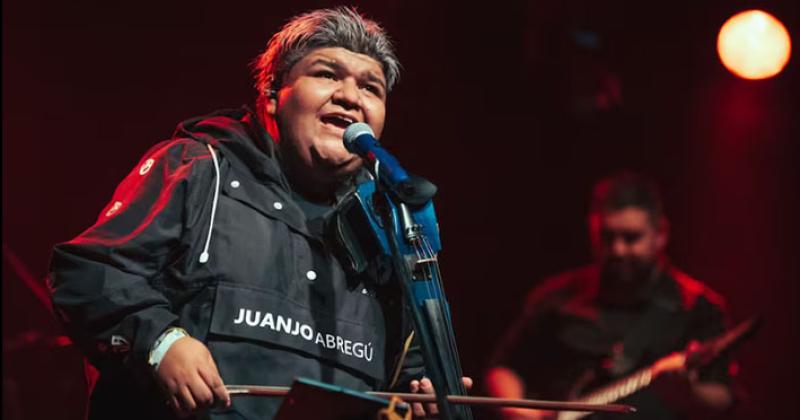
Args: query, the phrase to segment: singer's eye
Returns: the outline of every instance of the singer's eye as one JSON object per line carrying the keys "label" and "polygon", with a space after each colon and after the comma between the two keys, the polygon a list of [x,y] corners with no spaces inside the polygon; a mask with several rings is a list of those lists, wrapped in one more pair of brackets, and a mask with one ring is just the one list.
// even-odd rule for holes
{"label": "singer's eye", "polygon": [[313,73],[314,77],[330,79],[332,80],[336,80],[337,78],[336,74],[332,71],[328,70],[320,70]]}
{"label": "singer's eye", "polygon": [[364,89],[377,96],[382,96],[382,89],[379,87],[375,85],[371,84],[368,84],[361,87]]}

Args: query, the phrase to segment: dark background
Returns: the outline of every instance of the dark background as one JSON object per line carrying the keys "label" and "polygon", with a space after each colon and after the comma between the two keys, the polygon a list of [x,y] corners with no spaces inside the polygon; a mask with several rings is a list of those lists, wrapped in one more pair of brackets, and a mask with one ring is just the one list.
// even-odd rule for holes
{"label": "dark background", "polygon": [[[395,41],[404,69],[401,82],[389,99],[388,122],[383,141],[409,170],[434,180],[441,189],[436,201],[444,248],[441,259],[465,371],[478,380],[493,344],[517,312],[525,291],[543,277],[589,261],[585,216],[591,183],[617,169],[630,168],[651,175],[662,187],[673,229],[669,251],[675,263],[727,297],[733,322],[761,313],[766,322],[760,334],[740,350],[740,380],[750,395],[734,417],[782,418],[797,414],[798,340],[798,211],[800,116],[797,52],[781,75],[764,81],[744,81],[729,74],[716,57],[716,35],[723,22],[735,12],[757,6],[782,19],[797,45],[799,4],[795,1],[630,1],[432,2],[391,0],[358,5],[362,12],[382,22]],[[319,1],[281,2],[141,1],[137,2],[8,0],[3,2],[3,412],[15,419],[80,418],[83,412],[84,384],[78,351],[56,339],[61,333],[41,300],[43,281],[52,245],[75,236],[92,223],[118,183],[152,144],[169,137],[178,121],[219,108],[252,104],[254,96],[248,65],[282,23],[293,14],[334,3]]]}

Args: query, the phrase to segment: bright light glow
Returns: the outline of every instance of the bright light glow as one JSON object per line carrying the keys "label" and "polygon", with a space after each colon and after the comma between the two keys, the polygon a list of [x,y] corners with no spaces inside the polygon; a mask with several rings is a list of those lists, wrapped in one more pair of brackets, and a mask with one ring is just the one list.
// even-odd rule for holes
{"label": "bright light glow", "polygon": [[717,42],[718,53],[723,64],[733,73],[740,77],[747,79],[762,79],[771,77],[779,73],[785,66],[790,58],[791,48],[791,43],[789,35],[783,24],[770,14],[759,10],[748,10],[735,15],[725,22],[720,31]]}

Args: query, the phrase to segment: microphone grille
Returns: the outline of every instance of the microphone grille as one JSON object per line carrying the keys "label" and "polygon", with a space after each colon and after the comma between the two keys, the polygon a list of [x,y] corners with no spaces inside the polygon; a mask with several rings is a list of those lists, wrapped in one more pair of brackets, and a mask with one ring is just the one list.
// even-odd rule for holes
{"label": "microphone grille", "polygon": [[343,135],[343,139],[345,144],[351,144],[358,137],[364,134],[368,134],[374,138],[374,132],[368,124],[362,122],[358,122],[352,124],[348,126]]}

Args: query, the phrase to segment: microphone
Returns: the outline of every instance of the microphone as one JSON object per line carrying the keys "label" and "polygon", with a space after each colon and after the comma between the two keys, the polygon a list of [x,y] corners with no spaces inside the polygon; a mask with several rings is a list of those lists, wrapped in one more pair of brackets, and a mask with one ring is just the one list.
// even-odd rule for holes
{"label": "microphone", "polygon": [[348,151],[354,154],[361,156],[369,165],[370,171],[374,170],[373,166],[377,163],[378,173],[373,175],[380,179],[387,181],[389,186],[396,186],[408,181],[409,177],[408,173],[402,168],[398,160],[382,147],[378,141],[374,136],[374,132],[368,124],[364,123],[353,123],[346,128],[343,137],[345,146]]}
{"label": "microphone", "polygon": [[343,137],[345,147],[348,151],[361,157],[366,161],[368,170],[382,183],[398,195],[403,202],[413,205],[423,205],[435,195],[437,187],[423,178],[410,174],[403,169],[398,160],[382,147],[374,136],[374,132],[368,124],[359,122],[349,125],[345,131]]}

